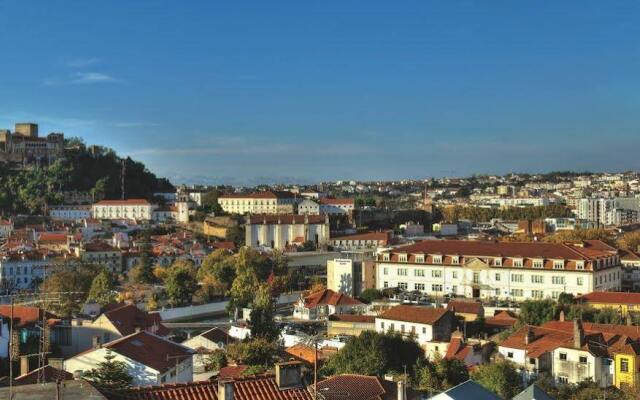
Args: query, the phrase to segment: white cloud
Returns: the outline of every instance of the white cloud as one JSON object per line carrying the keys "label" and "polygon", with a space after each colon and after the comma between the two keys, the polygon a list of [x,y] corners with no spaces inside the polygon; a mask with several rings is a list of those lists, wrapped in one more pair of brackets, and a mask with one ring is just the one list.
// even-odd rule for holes
{"label": "white cloud", "polygon": [[45,79],[42,83],[46,86],[56,86],[73,84],[74,85],[96,84],[107,83],[114,83],[122,81],[108,74],[100,72],[78,72],[63,78],[59,77],[53,77]]}

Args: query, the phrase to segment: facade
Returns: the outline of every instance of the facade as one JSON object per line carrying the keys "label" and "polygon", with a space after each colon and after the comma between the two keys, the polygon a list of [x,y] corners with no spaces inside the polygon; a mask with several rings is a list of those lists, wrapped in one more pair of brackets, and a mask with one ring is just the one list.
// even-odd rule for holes
{"label": "facade", "polygon": [[213,328],[200,334],[192,337],[183,342],[182,345],[191,349],[196,352],[193,357],[194,373],[205,372],[205,365],[209,354],[216,350],[220,350],[225,349],[227,345],[236,341],[233,337],[229,336],[226,332],[219,328]]}
{"label": "facade", "polygon": [[133,376],[133,386],[159,385],[167,383],[184,383],[193,381],[193,371],[192,360],[193,350],[150,333],[141,331],[107,343],[100,347],[96,347],[76,355],[64,361],[64,370],[72,374],[83,373],[97,367],[100,363],[105,361],[105,356],[110,353],[115,356],[114,360],[121,361],[127,365],[129,375]]}
{"label": "facade", "polygon": [[293,214],[295,210],[295,206],[297,201],[296,197],[293,193],[284,191],[264,191],[245,194],[226,194],[219,197],[218,202],[221,207],[225,212],[233,214]]}
{"label": "facade", "polygon": [[92,214],[92,207],[89,205],[59,205],[48,207],[49,215],[52,219],[66,221],[74,221],[87,219],[91,218]]}
{"label": "facade", "polygon": [[114,247],[107,243],[99,241],[94,241],[82,245],[76,248],[76,255],[84,262],[104,265],[106,267],[113,273],[117,274],[123,272],[123,263],[122,252],[119,248]]}
{"label": "facade", "polygon": [[532,298],[556,298],[563,292],[579,295],[593,291],[605,291],[620,290],[622,277],[620,257],[617,250],[600,241],[587,241],[573,244],[525,243],[437,240],[429,240],[406,246],[399,247],[379,255],[376,270],[376,287],[380,289],[395,287],[410,291],[418,291],[435,296],[453,294],[473,298],[499,298],[519,301]]}
{"label": "facade", "polygon": [[299,203],[297,207],[298,209],[298,214],[303,215],[307,214],[310,215],[319,215],[320,213],[320,205],[314,201],[309,199],[305,199]]}
{"label": "facade", "polygon": [[340,335],[359,336],[363,332],[368,330],[375,331],[375,316],[347,314],[335,314],[330,316],[327,321],[327,334],[329,337]]}
{"label": "facade", "polygon": [[17,289],[19,290],[32,288],[35,282],[40,282],[47,274],[47,269],[51,270],[57,263],[56,258],[50,256],[48,252],[35,250],[33,251],[14,253],[0,253],[0,289],[11,290]]}
{"label": "facade", "polygon": [[616,198],[583,198],[578,201],[576,211],[576,216],[581,219],[597,223],[605,226],[612,225],[624,225],[636,223],[640,222],[640,199],[636,197],[620,197]]}
{"label": "facade", "polygon": [[14,227],[13,222],[8,220],[0,220],[0,239],[9,237],[13,231]]}
{"label": "facade", "polygon": [[351,215],[355,209],[355,203],[354,199],[348,198],[344,198],[340,199],[323,197],[319,199],[319,211],[321,214],[336,215]]}
{"label": "facade", "polygon": [[382,333],[389,331],[399,333],[406,336],[414,337],[418,344],[423,346],[432,341],[445,342],[449,342],[457,324],[457,320],[453,312],[442,308],[437,308],[420,306],[402,305],[398,305],[388,310],[376,317],[375,322],[376,331]]}
{"label": "facade", "polygon": [[393,236],[393,231],[381,231],[379,232],[368,232],[336,237],[331,239],[330,242],[331,246],[337,249],[344,250],[373,249],[380,247],[385,247],[391,243]]}
{"label": "facade", "polygon": [[365,289],[375,288],[375,263],[371,261],[357,261],[350,259],[336,259],[327,261],[327,288],[337,292],[343,293],[352,296],[359,296]]}
{"label": "facade", "polygon": [[245,225],[246,245],[252,247],[268,247],[274,249],[284,250],[302,245],[306,242],[312,242],[316,247],[326,244],[329,239],[330,234],[328,217],[324,216],[286,214],[282,215],[268,215],[252,215],[248,216]]}
{"label": "facade", "polygon": [[152,215],[153,207],[147,200],[141,199],[130,199],[128,200],[103,200],[97,203],[93,204],[92,209],[93,218],[98,219],[120,220],[121,219],[144,220],[152,220]]}
{"label": "facade", "polygon": [[597,309],[606,308],[613,308],[624,316],[626,316],[630,313],[636,313],[640,312],[640,293],[616,292],[590,292],[576,299],[581,303],[583,303]]}

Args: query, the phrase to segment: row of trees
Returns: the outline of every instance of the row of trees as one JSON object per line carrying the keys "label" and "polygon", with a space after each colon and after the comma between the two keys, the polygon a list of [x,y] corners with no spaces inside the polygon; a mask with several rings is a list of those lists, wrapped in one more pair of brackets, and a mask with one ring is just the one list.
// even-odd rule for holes
{"label": "row of trees", "polygon": [[446,222],[455,222],[461,219],[467,219],[473,221],[488,221],[495,218],[507,220],[529,220],[558,217],[568,217],[572,216],[571,210],[567,207],[562,205],[550,205],[546,206],[517,207],[499,208],[488,208],[469,206],[471,207],[458,206],[438,208],[438,213],[442,216],[442,220]]}

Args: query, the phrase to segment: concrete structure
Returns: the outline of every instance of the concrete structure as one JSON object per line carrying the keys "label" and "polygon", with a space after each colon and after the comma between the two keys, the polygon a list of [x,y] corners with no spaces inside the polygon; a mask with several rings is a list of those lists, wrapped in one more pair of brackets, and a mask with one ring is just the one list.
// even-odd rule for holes
{"label": "concrete structure", "polygon": [[301,215],[319,215],[320,213],[320,208],[319,204],[312,200],[308,199],[305,199],[299,203],[297,209],[298,207],[298,214]]}
{"label": "concrete structure", "polygon": [[340,199],[324,197],[319,199],[319,211],[321,214],[336,215],[351,215],[355,209],[355,200],[351,198],[346,198]]}
{"label": "concrete structure", "polygon": [[52,219],[67,221],[75,221],[80,220],[87,219],[91,218],[92,214],[92,205],[56,205],[48,207],[49,215]]}
{"label": "concrete structure", "polygon": [[100,219],[118,220],[122,219],[143,220],[152,220],[152,215],[153,207],[147,200],[141,199],[130,199],[128,200],[103,200],[97,203],[92,206],[92,212],[93,218]]}
{"label": "concrete structure", "polygon": [[380,289],[395,287],[410,291],[414,290],[438,296],[450,293],[471,298],[496,298],[520,300],[535,298],[556,298],[563,292],[579,295],[597,290],[604,291],[619,290],[621,283],[621,264],[618,250],[600,241],[593,240],[571,244],[490,242],[470,241],[429,240],[387,251],[379,255],[376,270],[376,287]]}
{"label": "concrete structure", "polygon": [[350,296],[359,296],[365,289],[375,288],[375,262],[371,261],[355,261],[351,259],[336,259],[327,261],[327,288],[337,292],[346,294]]}
{"label": "concrete structure", "polygon": [[123,263],[122,252],[119,248],[114,247],[107,243],[99,241],[93,241],[79,246],[75,248],[77,257],[81,259],[83,262],[103,265],[109,269],[113,273],[118,274],[123,272]]}
{"label": "concrete structure", "polygon": [[312,242],[316,247],[325,245],[329,239],[330,234],[328,217],[324,216],[304,215],[285,214],[281,215],[251,215],[247,217],[245,228],[246,235],[245,240],[246,245],[252,247],[266,247],[284,250],[302,245],[306,242]]}
{"label": "concrete structure", "polygon": [[296,196],[292,192],[278,191],[264,191],[245,194],[226,194],[219,197],[218,202],[224,211],[228,213],[235,214],[293,214],[295,210],[296,201]]}

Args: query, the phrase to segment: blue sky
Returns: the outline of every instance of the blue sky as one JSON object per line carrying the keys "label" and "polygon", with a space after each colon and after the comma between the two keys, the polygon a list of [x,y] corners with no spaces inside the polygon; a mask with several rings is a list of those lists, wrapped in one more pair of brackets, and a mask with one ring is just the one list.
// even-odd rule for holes
{"label": "blue sky", "polygon": [[11,127],[15,121],[32,120],[40,123],[42,132],[59,131],[110,147],[145,162],[155,172],[177,181],[252,183],[263,181],[313,181],[339,179],[384,179],[519,171],[640,169],[640,3],[633,1],[322,1],[225,2],[203,1],[71,1],[37,2],[0,0],[0,127]]}

